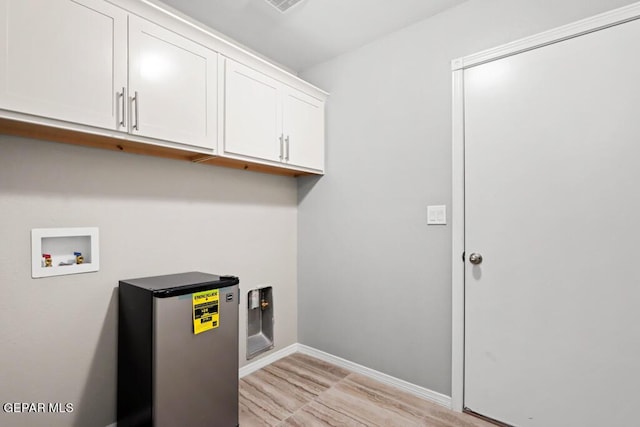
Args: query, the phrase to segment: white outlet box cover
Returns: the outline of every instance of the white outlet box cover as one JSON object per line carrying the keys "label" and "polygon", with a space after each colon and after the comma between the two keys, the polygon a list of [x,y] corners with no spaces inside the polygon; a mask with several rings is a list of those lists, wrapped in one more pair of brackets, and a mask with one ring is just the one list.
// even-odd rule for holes
{"label": "white outlet box cover", "polygon": [[432,206],[428,206],[427,212],[428,216],[427,223],[429,225],[446,225],[446,205],[436,205]]}

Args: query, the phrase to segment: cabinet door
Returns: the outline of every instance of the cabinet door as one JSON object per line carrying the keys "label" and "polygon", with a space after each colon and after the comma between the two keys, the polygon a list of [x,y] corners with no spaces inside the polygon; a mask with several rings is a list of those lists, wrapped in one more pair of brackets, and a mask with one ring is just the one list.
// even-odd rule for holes
{"label": "cabinet door", "polygon": [[324,102],[293,89],[287,89],[284,98],[283,126],[285,139],[285,160],[288,164],[322,171],[324,167]]}
{"label": "cabinet door", "polygon": [[131,102],[131,132],[138,135],[196,146],[214,150],[217,139],[217,53],[178,34],[145,20],[130,15],[129,31],[129,98]]}
{"label": "cabinet door", "polygon": [[224,151],[228,153],[266,160],[279,161],[282,154],[280,139],[282,126],[282,119],[280,95],[278,82],[258,72],[227,58],[226,63],[225,88],[225,136]]}
{"label": "cabinet door", "polygon": [[0,108],[13,111],[105,128],[127,130],[121,125],[123,98],[122,90],[126,85],[127,18],[125,11],[99,0],[0,0],[0,34],[4,35],[0,47]]}

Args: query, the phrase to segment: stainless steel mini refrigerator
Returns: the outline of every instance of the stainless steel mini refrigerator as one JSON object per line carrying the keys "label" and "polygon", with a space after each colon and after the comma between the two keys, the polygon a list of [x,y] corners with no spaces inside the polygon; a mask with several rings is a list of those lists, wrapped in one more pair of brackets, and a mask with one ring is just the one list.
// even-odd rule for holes
{"label": "stainless steel mini refrigerator", "polygon": [[140,426],[168,427],[191,426],[238,427],[238,327],[239,279],[233,276],[220,276],[197,272],[177,274],[119,281],[118,374],[117,414],[119,427]]}

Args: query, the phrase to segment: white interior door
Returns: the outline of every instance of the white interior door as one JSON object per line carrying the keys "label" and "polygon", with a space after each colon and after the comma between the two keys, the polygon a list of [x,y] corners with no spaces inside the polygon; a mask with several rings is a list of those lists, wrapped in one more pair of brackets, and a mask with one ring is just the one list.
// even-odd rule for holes
{"label": "white interior door", "polygon": [[[638,358],[640,354],[640,272],[637,263],[640,228],[640,21],[634,21],[467,69],[464,73],[465,107],[465,358],[464,405],[471,410],[515,426],[637,426],[636,404],[640,400]],[[483,255],[482,264],[472,265],[469,261],[471,252]]]}

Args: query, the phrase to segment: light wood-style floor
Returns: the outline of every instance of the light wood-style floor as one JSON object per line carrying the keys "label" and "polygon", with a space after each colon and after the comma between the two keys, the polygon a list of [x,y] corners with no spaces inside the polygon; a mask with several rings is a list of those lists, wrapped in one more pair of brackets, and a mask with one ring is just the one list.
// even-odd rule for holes
{"label": "light wood-style floor", "polygon": [[443,427],[496,427],[490,424],[468,415],[456,413],[436,404],[366,377],[297,352],[243,378],[240,382],[240,427],[265,426],[298,426],[302,427],[321,426],[397,426],[401,427],[416,426]]}

